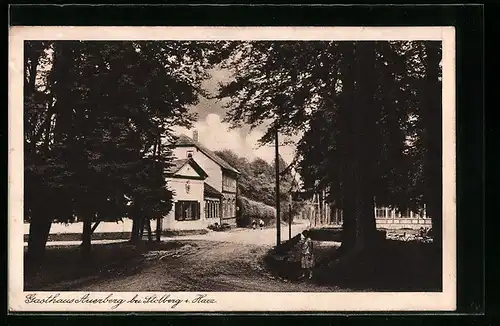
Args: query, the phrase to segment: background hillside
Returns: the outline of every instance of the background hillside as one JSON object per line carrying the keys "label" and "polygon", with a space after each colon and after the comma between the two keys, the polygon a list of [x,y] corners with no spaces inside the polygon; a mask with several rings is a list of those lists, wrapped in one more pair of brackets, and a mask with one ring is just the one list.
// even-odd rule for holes
{"label": "background hillside", "polygon": [[[230,150],[215,151],[215,153],[242,173],[238,182],[238,193],[250,199],[274,206],[275,204],[275,164],[270,164],[261,158],[257,158],[251,161],[246,158],[239,156]],[[282,200],[288,200],[288,195],[291,188],[293,179],[292,174],[288,172],[281,177],[280,182],[280,192]],[[280,171],[284,171],[287,166],[286,162],[279,156]]]}

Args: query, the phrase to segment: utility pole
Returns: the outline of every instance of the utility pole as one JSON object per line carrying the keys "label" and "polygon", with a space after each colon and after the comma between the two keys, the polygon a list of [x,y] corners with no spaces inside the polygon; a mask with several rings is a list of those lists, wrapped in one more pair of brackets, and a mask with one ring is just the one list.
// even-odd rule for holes
{"label": "utility pole", "polygon": [[276,237],[277,245],[278,247],[281,243],[281,238],[280,234],[281,229],[280,210],[280,189],[279,184],[280,180],[279,161],[279,153],[278,134],[278,130],[276,130],[275,139],[275,160],[276,182],[276,229]]}
{"label": "utility pole", "polygon": [[292,237],[292,196],[290,193],[289,198],[289,211],[288,209],[289,215],[288,217],[289,221],[289,239],[293,238]]}

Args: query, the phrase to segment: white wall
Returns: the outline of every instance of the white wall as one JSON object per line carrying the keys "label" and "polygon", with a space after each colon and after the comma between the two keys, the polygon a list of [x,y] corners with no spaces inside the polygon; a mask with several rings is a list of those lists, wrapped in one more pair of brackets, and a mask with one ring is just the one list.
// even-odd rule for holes
{"label": "white wall", "polygon": [[[167,178],[168,187],[174,192],[173,203],[172,209],[167,216],[164,217],[162,226],[164,230],[169,229],[199,229],[206,228],[210,222],[205,219],[204,184],[203,180],[189,180],[191,188],[188,194],[186,191],[186,182],[188,179],[172,178]],[[187,200],[198,201],[200,204],[200,220],[188,221],[175,221],[175,203],[179,200]]]}
{"label": "white wall", "polygon": [[208,175],[207,179],[204,181],[206,182],[219,191],[222,192],[222,171],[221,167],[202,152],[197,149],[197,148],[193,146],[191,147],[178,147],[173,150],[173,155],[178,159],[186,159],[188,151],[193,151],[193,158]]}
{"label": "white wall", "polygon": [[180,175],[185,176],[199,177],[199,174],[188,164],[187,164],[181,168],[176,174]]}

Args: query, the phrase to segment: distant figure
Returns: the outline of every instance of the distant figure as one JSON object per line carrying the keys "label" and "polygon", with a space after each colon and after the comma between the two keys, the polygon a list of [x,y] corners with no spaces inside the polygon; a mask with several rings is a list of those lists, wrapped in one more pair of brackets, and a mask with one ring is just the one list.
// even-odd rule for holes
{"label": "distant figure", "polygon": [[264,222],[261,218],[259,221],[260,230],[261,229],[262,230],[264,226]]}
{"label": "distant figure", "polygon": [[312,239],[310,237],[310,233],[308,230],[304,230],[301,235],[301,241],[300,239],[301,244],[300,249],[301,247],[301,262],[302,274],[300,279],[305,277],[307,272],[308,279],[311,279],[313,275],[313,268],[315,264],[314,252],[313,243]]}
{"label": "distant figure", "polygon": [[255,219],[252,221],[252,228],[255,230],[257,226],[257,223]]}

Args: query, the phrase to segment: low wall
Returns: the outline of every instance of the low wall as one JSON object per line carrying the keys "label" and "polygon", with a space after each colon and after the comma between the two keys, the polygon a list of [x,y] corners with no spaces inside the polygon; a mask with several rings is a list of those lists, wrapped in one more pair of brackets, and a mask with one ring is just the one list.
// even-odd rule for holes
{"label": "low wall", "polygon": [[[376,227],[380,229],[395,229],[393,230],[402,229],[413,229],[417,230],[421,228],[421,227],[429,229],[432,227],[432,220],[429,218],[419,218],[421,219],[413,218],[376,218]],[[310,226],[316,228],[327,227],[325,228],[334,227],[341,227],[341,224],[337,225],[336,224],[314,225],[314,224]]]}
{"label": "low wall", "polygon": [[[131,232],[133,222],[129,219],[124,219],[123,222],[101,222],[93,233],[116,233]],[[58,234],[79,233],[83,233],[83,222],[77,222],[73,223],[66,224],[60,223],[52,223],[50,231],[50,234]],[[24,234],[29,234],[29,223],[25,223],[23,227],[24,227]],[[156,226],[156,222],[154,219],[151,223],[152,230],[155,230]]]}
{"label": "low wall", "polygon": [[[212,219],[189,221],[171,221],[164,218],[162,222],[162,226],[163,230],[195,230],[206,229],[208,225],[221,221],[218,219]],[[93,234],[106,233],[106,234],[113,233],[131,233],[133,221],[130,219],[124,219],[123,221],[117,222],[100,222]],[[50,234],[78,234],[83,232],[83,222],[77,222],[68,224],[58,223],[52,223],[50,231]],[[29,223],[24,223],[23,230],[25,235],[29,234]],[[156,221],[154,218],[151,222],[151,228],[153,232],[156,230]],[[230,223],[235,223],[235,219],[230,219],[222,221],[231,225],[234,225]]]}
{"label": "low wall", "polygon": [[421,219],[413,218],[377,218],[376,221],[377,228],[394,229],[401,229],[405,228],[410,229],[420,229],[421,227],[426,228],[432,228],[432,222],[430,218],[424,218],[426,219],[420,218]]}

